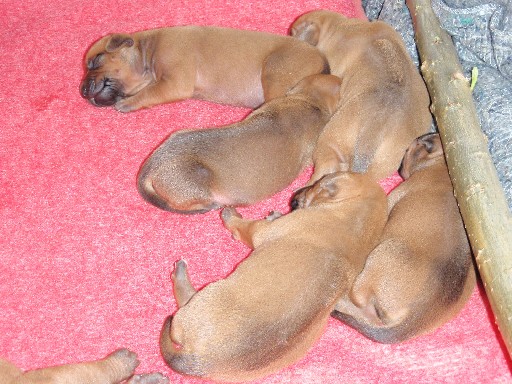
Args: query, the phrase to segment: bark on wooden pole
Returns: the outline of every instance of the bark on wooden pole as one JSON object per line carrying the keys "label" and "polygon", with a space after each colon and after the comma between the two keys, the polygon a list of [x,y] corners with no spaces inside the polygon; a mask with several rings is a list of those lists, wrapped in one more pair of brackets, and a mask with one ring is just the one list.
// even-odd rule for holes
{"label": "bark on wooden pole", "polygon": [[498,326],[509,352],[512,357],[512,218],[496,170],[489,153],[486,138],[481,130],[469,83],[465,78],[453,43],[449,35],[441,28],[438,20],[432,9],[430,0],[405,0],[412,16],[416,40],[421,62],[421,70],[432,100],[432,111],[436,120],[445,151],[446,158],[455,193],[466,228],[478,268]]}

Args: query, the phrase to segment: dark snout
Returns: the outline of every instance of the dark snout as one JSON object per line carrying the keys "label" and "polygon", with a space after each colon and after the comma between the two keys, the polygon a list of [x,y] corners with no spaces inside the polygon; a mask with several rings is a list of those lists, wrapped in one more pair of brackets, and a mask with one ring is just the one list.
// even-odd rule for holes
{"label": "dark snout", "polygon": [[120,85],[114,80],[88,75],[83,80],[80,87],[80,93],[83,98],[88,100],[92,104],[96,106],[110,106],[114,104],[123,97],[123,94]]}
{"label": "dark snout", "polygon": [[291,200],[290,205],[292,211],[300,208],[304,208],[306,199],[306,192],[311,188],[308,186],[300,189],[296,191],[293,195]]}

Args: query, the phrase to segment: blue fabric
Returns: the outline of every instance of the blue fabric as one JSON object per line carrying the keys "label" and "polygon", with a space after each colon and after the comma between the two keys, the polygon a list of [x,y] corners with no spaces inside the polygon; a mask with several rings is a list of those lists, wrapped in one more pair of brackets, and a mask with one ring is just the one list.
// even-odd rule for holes
{"label": "blue fabric", "polygon": [[[451,35],[466,75],[470,79],[472,67],[477,67],[479,71],[478,80],[473,94],[482,129],[488,139],[489,151],[494,162],[510,208],[512,211],[512,106],[511,102],[512,98],[512,0],[499,0],[489,1],[482,4],[482,0],[432,0],[432,6],[443,28]],[[394,0],[362,0],[363,7],[370,20],[379,19],[392,25],[402,35],[414,62],[418,65],[418,58],[410,14],[404,2],[398,2]]]}

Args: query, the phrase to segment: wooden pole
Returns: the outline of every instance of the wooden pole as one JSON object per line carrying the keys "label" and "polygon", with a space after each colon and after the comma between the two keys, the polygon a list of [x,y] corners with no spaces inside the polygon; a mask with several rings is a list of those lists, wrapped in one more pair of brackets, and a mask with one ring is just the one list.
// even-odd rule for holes
{"label": "wooden pole", "polygon": [[432,9],[430,0],[405,0],[412,17],[416,40],[421,62],[421,70],[431,97],[431,108],[439,129],[454,190],[468,235],[479,272],[492,308],[496,322],[511,356],[512,356],[512,219],[503,190],[499,182],[497,173],[489,153],[486,138],[481,130],[468,81],[463,75],[463,71],[451,38],[440,26],[438,19]]}

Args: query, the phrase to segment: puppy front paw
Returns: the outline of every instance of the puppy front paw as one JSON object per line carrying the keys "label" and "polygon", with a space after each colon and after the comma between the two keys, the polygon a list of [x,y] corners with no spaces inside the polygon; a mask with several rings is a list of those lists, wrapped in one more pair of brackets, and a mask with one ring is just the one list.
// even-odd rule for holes
{"label": "puppy front paw", "polygon": [[135,106],[130,97],[119,100],[114,105],[115,109],[120,112],[125,113],[131,112],[140,109]]}
{"label": "puppy front paw", "polygon": [[225,207],[227,208],[223,208],[221,213],[221,217],[225,225],[227,225],[229,221],[236,217],[237,218],[242,218],[242,217],[235,208],[231,207]]}
{"label": "puppy front paw", "polygon": [[115,351],[108,356],[107,355],[107,359],[112,359],[115,363],[120,365],[123,370],[124,376],[130,376],[135,370],[140,363],[137,357],[137,354],[125,348],[123,348]]}
{"label": "puppy front paw", "polygon": [[146,374],[136,375],[131,378],[127,383],[128,384],[167,384],[169,383],[169,379],[165,376],[159,373],[153,373],[151,374]]}
{"label": "puppy front paw", "polygon": [[231,207],[228,207],[223,209],[221,213],[221,217],[223,221],[225,227],[231,232],[233,239],[237,240],[241,240],[239,229],[239,224],[243,219],[236,209]]}
{"label": "puppy front paw", "polygon": [[277,211],[271,211],[266,217],[265,219],[268,221],[273,221],[278,218],[282,216],[282,213],[281,213]]}

